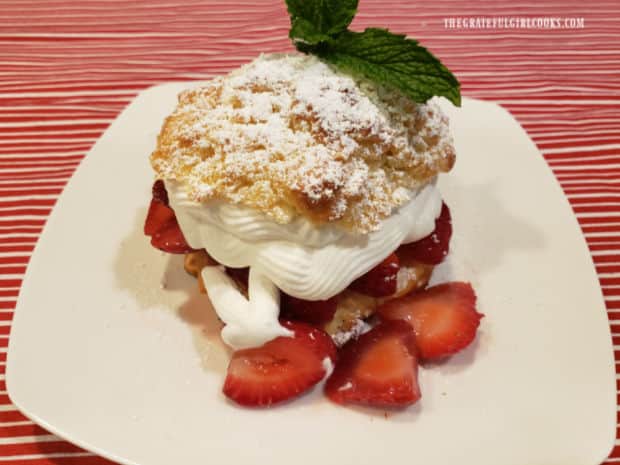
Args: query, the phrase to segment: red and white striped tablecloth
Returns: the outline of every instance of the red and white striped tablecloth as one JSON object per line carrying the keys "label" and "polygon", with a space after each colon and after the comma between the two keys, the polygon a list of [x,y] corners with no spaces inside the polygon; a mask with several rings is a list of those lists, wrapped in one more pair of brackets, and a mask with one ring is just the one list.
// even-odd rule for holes
{"label": "red and white striped tablecloth", "polygon": [[[287,36],[289,23],[282,0],[132,0],[3,0],[0,4],[0,461],[9,464],[92,464],[111,463],[63,441],[26,419],[11,403],[6,392],[4,371],[11,319],[29,257],[55,201],[82,158],[123,107],[141,90],[162,82],[205,79],[226,72],[264,52],[292,50]],[[377,25],[413,35],[436,54],[459,76],[464,95],[495,101],[509,109],[529,133],[553,169],[571,203],[589,244],[604,293],[615,344],[620,345],[620,151],[620,2],[613,0],[586,2],[582,0],[486,0],[408,1],[363,0],[353,28]],[[490,18],[490,27],[469,28],[469,18]],[[616,447],[607,463],[620,462],[620,447]],[[530,18],[530,27],[521,28],[521,18]],[[479,21],[474,26],[488,25]]]}

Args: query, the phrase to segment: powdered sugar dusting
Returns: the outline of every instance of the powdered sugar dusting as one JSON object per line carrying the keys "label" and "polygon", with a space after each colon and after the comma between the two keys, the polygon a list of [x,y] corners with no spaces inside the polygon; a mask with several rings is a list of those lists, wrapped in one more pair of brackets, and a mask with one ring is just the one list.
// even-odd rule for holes
{"label": "powdered sugar dusting", "polygon": [[347,342],[352,339],[354,339],[367,332],[373,327],[362,319],[358,319],[352,327],[347,331],[342,331],[338,332],[332,336],[332,340],[333,340],[337,347],[341,347]]}
{"label": "powdered sugar dusting", "polygon": [[227,76],[215,79],[202,87],[181,93],[175,112],[166,120],[151,160],[159,178],[182,181],[190,199],[200,202],[217,199],[243,204],[261,210],[279,223],[286,223],[303,214],[316,223],[332,222],[363,233],[371,231],[397,207],[409,200],[412,192],[428,182],[439,172],[449,170],[454,162],[454,152],[447,119],[434,103],[418,105],[396,92],[338,73],[315,57],[302,55],[262,55],[254,61]]}

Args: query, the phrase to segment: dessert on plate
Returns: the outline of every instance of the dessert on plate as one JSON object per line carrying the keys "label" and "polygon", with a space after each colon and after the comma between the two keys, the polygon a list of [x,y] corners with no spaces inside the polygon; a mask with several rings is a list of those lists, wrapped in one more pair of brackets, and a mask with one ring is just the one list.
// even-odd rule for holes
{"label": "dessert on plate", "polygon": [[[428,83],[401,89],[384,78],[374,79],[375,68],[358,73],[336,63],[340,47],[358,46],[371,38],[413,47],[410,40],[378,29],[353,34],[344,23],[317,37],[296,41],[301,54],[264,54],[234,72],[182,93],[172,114],[166,118],[150,161],[157,177],[144,230],[155,247],[170,253],[185,253],[185,270],[196,277],[224,325],[221,338],[234,349],[223,390],[229,398],[241,405],[266,406],[298,396],[326,377],[325,394],[336,403],[358,403],[377,406],[407,406],[420,398],[417,376],[418,361],[442,359],[464,348],[474,339],[481,315],[475,310],[475,293],[468,283],[446,283],[426,289],[433,268],[447,256],[452,229],[450,212],[437,187],[437,176],[450,170],[456,158],[448,120],[434,100],[418,96]],[[292,22],[291,37],[296,38],[296,25],[305,17],[297,2],[288,1]],[[453,97],[438,77],[439,94]],[[319,52],[311,49],[323,36],[325,42]],[[437,62],[438,74],[447,71]]]}

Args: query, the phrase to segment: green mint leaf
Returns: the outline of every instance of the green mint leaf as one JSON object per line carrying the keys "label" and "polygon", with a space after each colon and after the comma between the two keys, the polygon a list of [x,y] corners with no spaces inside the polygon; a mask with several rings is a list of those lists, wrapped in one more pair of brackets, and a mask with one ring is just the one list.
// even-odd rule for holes
{"label": "green mint leaf", "polygon": [[345,31],[328,42],[327,46],[315,51],[320,58],[345,72],[364,77],[387,87],[396,88],[415,102],[423,103],[435,95],[445,97],[457,106],[461,106],[460,84],[454,75],[431,53],[412,39],[407,39],[403,34],[394,34],[385,29],[370,28],[362,32]]}
{"label": "green mint leaf", "polygon": [[416,41],[403,35],[390,33],[387,29],[369,28],[362,32],[353,32],[347,29],[357,10],[358,0],[285,0],[291,19],[290,37],[299,51],[314,54],[343,71],[350,74],[359,75],[385,86],[395,88],[414,101],[422,103],[434,96],[444,96],[456,105],[461,106],[460,84],[453,74],[433,55]]}
{"label": "green mint leaf", "polygon": [[398,89],[405,95],[416,102],[423,103],[434,96],[443,96],[459,107],[461,102],[460,84],[454,75],[433,55],[416,41],[403,35],[390,33],[387,29],[369,28],[362,32],[344,31],[332,38],[326,45],[309,50],[344,72],[361,76],[386,86]]}
{"label": "green mint leaf", "polygon": [[329,40],[330,36],[322,33],[317,30],[312,23],[302,18],[296,18],[291,20],[291,28],[289,32],[289,36],[297,47],[298,49],[304,45],[315,45]]}
{"label": "green mint leaf", "polygon": [[286,0],[287,8],[291,18],[291,29],[288,35],[296,45],[300,43],[313,45],[327,41],[329,37],[344,31],[352,21],[357,10],[358,0]]}

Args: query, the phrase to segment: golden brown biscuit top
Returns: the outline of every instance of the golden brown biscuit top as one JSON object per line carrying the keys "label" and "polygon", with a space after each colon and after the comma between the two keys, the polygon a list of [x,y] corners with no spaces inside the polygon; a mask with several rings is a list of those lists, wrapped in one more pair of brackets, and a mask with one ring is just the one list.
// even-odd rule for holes
{"label": "golden brown biscuit top", "polygon": [[182,182],[191,200],[202,202],[217,199],[252,207],[266,214],[279,223],[288,223],[300,214],[317,224],[333,222],[350,230],[365,233],[377,228],[380,221],[410,198],[411,192],[431,181],[439,172],[451,170],[455,157],[447,119],[435,103],[417,104],[398,93],[339,73],[310,55],[263,55],[227,76],[214,79],[202,87],[183,92],[176,108],[164,123],[151,162],[159,178]]}

